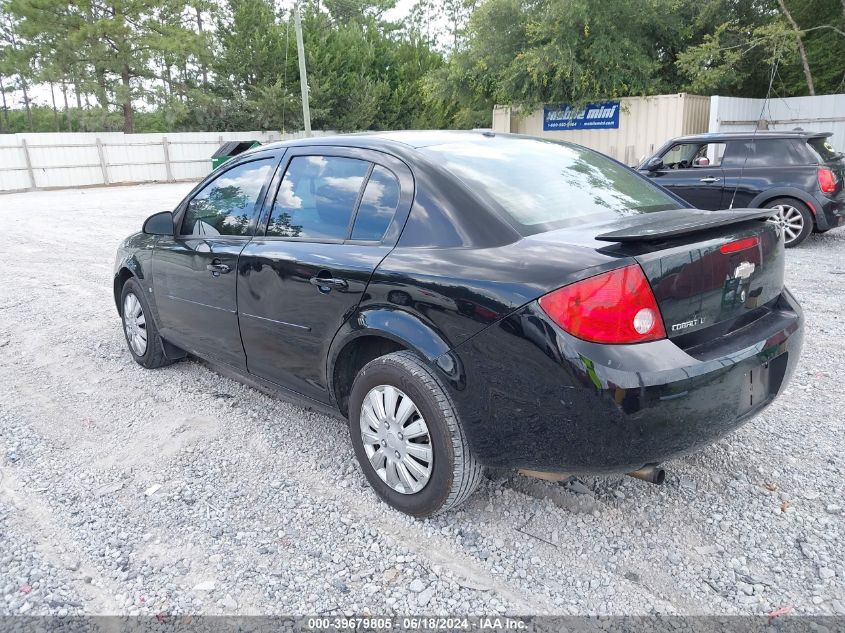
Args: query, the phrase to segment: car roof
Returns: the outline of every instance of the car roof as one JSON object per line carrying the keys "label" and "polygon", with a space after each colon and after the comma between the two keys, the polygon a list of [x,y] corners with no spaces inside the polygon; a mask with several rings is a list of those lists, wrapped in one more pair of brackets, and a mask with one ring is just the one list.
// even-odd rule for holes
{"label": "car roof", "polygon": [[484,138],[494,136],[519,137],[515,135],[494,132],[488,129],[477,129],[473,130],[412,130],[365,132],[342,134],[323,135],[287,140],[261,146],[262,150],[280,147],[323,146],[327,145],[350,146],[369,148],[376,148],[390,146],[397,148],[413,149],[442,144],[460,142],[483,142]]}
{"label": "car roof", "polygon": [[682,141],[689,142],[708,142],[722,140],[745,140],[754,138],[761,139],[795,139],[824,138],[832,136],[832,132],[818,132],[803,130],[781,131],[757,130],[759,131],[733,132],[715,132],[683,136],[671,140],[674,142]]}
{"label": "car roof", "polygon": [[[422,196],[422,205],[429,205],[425,212],[426,217],[436,216],[441,219],[421,223],[427,225],[426,230],[417,234],[421,244],[444,244],[446,239],[452,240],[448,245],[486,248],[511,243],[522,238],[519,233],[506,218],[501,216],[479,192],[465,184],[438,161],[420,152],[421,148],[452,143],[485,145],[496,144],[508,141],[539,142],[543,140],[518,135],[494,133],[490,130],[479,129],[462,131],[420,130],[337,134],[294,139],[261,146],[249,151],[258,153],[289,148],[352,148],[384,152],[403,160],[412,170],[416,182],[423,183],[417,194]],[[447,226],[447,238],[435,234]],[[453,213],[454,208],[462,209],[460,213]]]}

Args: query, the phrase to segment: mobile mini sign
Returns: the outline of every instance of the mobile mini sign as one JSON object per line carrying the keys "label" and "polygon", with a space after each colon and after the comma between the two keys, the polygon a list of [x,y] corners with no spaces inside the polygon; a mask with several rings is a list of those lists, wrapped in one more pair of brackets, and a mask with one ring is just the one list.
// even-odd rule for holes
{"label": "mobile mini sign", "polygon": [[569,105],[562,105],[544,106],[543,131],[555,131],[589,129],[618,129],[620,105],[618,101],[608,101],[599,103],[588,103],[583,109],[576,109]]}

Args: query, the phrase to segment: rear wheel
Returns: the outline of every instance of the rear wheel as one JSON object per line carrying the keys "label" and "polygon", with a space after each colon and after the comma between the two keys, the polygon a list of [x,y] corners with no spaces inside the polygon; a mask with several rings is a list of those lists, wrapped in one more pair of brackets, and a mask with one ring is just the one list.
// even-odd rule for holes
{"label": "rear wheel", "polygon": [[450,398],[437,377],[412,353],[402,351],[383,356],[368,363],[357,375],[350,395],[349,408],[350,434],[357,458],[370,484],[378,495],[392,507],[415,517],[426,517],[456,507],[472,494],[481,479],[483,470],[472,454]]}
{"label": "rear wheel", "polygon": [[130,278],[124,284],[121,295],[121,314],[124,332],[129,350],[135,361],[144,367],[150,369],[161,367],[173,363],[165,355],[162,342],[154,322],[150,315],[150,309],[140,285],[134,278]]}
{"label": "rear wheel", "polygon": [[812,214],[807,206],[798,200],[787,198],[771,200],[767,205],[768,208],[775,209],[776,213],[772,216],[771,220],[780,226],[784,234],[785,247],[790,248],[798,245],[804,241],[812,231],[814,223]]}

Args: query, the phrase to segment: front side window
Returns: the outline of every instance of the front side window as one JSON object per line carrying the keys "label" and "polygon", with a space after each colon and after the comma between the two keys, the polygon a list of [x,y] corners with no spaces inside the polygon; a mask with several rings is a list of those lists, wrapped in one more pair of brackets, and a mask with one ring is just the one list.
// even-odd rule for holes
{"label": "front side window", "polygon": [[492,200],[505,214],[518,231],[525,235],[586,222],[594,222],[616,217],[678,208],[678,201],[628,168],[597,152],[578,146],[539,140],[502,138],[483,143],[453,143],[424,147],[419,150],[461,179],[480,196]]}
{"label": "front side window", "polygon": [[213,180],[194,196],[188,204],[181,230],[181,235],[209,237],[224,235],[248,235],[250,221],[259,195],[273,167],[274,159],[270,158],[242,164],[225,172]]}
{"label": "front side window", "polygon": [[382,239],[398,207],[400,195],[400,186],[396,177],[388,170],[380,166],[375,166],[365,188],[355,220],[352,235],[352,240],[361,240],[378,241]]}
{"label": "front side window", "polygon": [[266,234],[272,236],[338,240],[345,239],[360,192],[370,168],[370,162],[352,158],[328,156],[299,156],[292,158],[279,188],[273,207]]}
{"label": "front side window", "polygon": [[683,143],[672,146],[661,158],[665,169],[683,169],[720,166],[725,150],[725,143]]}
{"label": "front side window", "polygon": [[699,144],[686,143],[675,145],[662,155],[662,160],[664,168],[674,169],[683,168],[691,166],[693,158],[699,148]]}

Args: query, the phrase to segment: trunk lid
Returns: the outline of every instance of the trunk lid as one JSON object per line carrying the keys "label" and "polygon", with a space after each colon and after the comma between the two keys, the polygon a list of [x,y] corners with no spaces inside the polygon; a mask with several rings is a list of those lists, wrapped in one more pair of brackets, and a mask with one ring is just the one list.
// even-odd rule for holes
{"label": "trunk lid", "polygon": [[729,331],[746,322],[778,298],[783,288],[784,251],[781,233],[774,224],[764,221],[768,211],[756,209],[717,212],[683,209],[625,218],[623,227],[595,236],[600,241],[613,240],[616,244],[604,250],[632,256],[641,266],[650,284],[661,311],[667,335],[670,339],[692,334],[719,325],[718,331]]}

